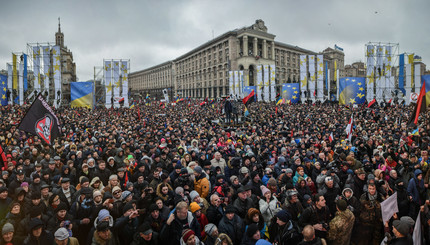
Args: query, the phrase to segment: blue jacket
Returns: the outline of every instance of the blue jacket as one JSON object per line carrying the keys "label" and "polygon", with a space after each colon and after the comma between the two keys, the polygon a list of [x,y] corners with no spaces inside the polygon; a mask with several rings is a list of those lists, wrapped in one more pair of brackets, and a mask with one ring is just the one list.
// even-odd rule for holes
{"label": "blue jacket", "polygon": [[422,178],[420,182],[417,178],[418,174],[422,174],[422,172],[420,169],[416,169],[414,172],[414,178],[410,179],[407,190],[409,195],[412,196],[413,202],[417,203],[417,204],[421,205],[425,202],[424,201],[420,196],[420,189],[422,193],[423,190],[424,192],[424,181]]}

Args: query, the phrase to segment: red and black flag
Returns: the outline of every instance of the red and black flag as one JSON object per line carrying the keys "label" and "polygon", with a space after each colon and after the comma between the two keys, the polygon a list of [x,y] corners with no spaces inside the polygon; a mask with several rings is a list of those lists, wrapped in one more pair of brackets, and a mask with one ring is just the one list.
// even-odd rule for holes
{"label": "red and black flag", "polygon": [[19,124],[18,129],[19,129],[37,136],[41,138],[44,142],[48,144],[52,144],[56,138],[60,136],[61,128],[57,117],[54,112],[48,104],[44,99],[40,93],[31,106],[28,110],[26,114]]}
{"label": "red and black flag", "polygon": [[369,108],[374,104],[376,103],[376,99],[375,98],[371,101],[370,101],[367,107],[368,108]]}
{"label": "red and black flag", "polygon": [[247,108],[249,104],[255,101],[255,94],[253,89],[251,92],[251,93],[242,100],[243,103]]}
{"label": "red and black flag", "polygon": [[427,92],[428,90],[429,92],[430,88],[426,87],[430,85],[425,83],[430,83],[430,76],[429,78],[429,82],[425,81],[427,80],[424,78],[428,76],[423,76],[423,81],[419,96],[418,97],[416,105],[412,114],[409,120],[408,126],[409,125],[417,125],[419,116],[420,113],[426,111],[428,106],[427,97],[429,97],[430,100],[430,96],[428,96],[427,96]]}

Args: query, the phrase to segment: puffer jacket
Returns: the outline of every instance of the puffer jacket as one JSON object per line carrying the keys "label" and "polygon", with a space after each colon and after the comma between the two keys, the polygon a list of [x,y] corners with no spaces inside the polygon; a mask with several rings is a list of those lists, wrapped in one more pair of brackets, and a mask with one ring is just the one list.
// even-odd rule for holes
{"label": "puffer jacket", "polygon": [[194,190],[198,192],[200,196],[200,197],[205,199],[208,195],[210,190],[210,184],[208,178],[207,178],[205,173],[202,173],[200,176],[195,178],[194,181]]}

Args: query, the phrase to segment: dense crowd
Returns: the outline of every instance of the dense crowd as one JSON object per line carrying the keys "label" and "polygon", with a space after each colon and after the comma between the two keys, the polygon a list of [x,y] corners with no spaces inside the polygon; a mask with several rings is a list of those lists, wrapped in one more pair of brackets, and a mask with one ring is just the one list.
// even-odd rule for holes
{"label": "dense crowd", "polygon": [[[0,244],[188,244],[260,244],[380,244],[385,237],[387,244],[412,244],[412,235],[419,212],[422,240],[429,243],[430,205],[429,131],[428,114],[421,114],[417,133],[407,123],[413,108],[398,105],[349,108],[329,103],[286,105],[276,106],[272,103],[252,103],[248,108],[250,115],[240,122],[224,122],[224,102],[206,103],[187,101],[173,106],[161,106],[157,103],[137,105],[132,109],[81,109],[59,108],[55,110],[60,120],[62,132],[52,145],[45,144],[41,139],[16,129],[28,106],[0,106],[0,141],[4,157],[0,182]],[[382,222],[381,203],[396,192],[398,211],[388,222]],[[351,142],[347,137],[345,129],[352,115],[354,124]],[[242,103],[232,103],[235,110],[242,113]]]}

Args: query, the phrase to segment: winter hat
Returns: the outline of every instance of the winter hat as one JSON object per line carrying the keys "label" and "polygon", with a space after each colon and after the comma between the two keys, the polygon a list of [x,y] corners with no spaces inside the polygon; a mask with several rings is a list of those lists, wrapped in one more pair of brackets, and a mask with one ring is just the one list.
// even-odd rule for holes
{"label": "winter hat", "polygon": [[307,194],[305,194],[304,197],[303,197],[306,202],[311,199],[311,198],[312,197]]}
{"label": "winter hat", "polygon": [[134,209],[134,205],[133,207],[132,202],[128,202],[124,207],[123,209],[123,213],[126,213],[128,210],[133,209]]}
{"label": "winter hat", "polygon": [[291,219],[291,215],[285,210],[280,210],[275,216],[280,219],[280,220],[284,222],[287,222]]}
{"label": "winter hat", "polygon": [[247,231],[246,229],[246,234],[248,237],[252,237],[257,231],[259,231],[258,225],[254,223],[253,223],[249,225]]}
{"label": "winter hat", "polygon": [[251,171],[251,180],[253,180],[258,174],[258,172],[257,171],[253,171],[252,173]]}
{"label": "winter hat", "polygon": [[190,209],[192,213],[194,213],[199,210],[201,210],[201,209],[200,205],[195,202],[192,202],[190,205]]}
{"label": "winter hat", "polygon": [[202,174],[203,170],[200,166],[196,166],[195,168],[194,166],[194,172],[197,172],[198,174]]}
{"label": "winter hat", "polygon": [[277,184],[276,179],[272,177],[268,180],[267,185],[270,186],[276,186]]}
{"label": "winter hat", "polygon": [[67,205],[63,202],[61,202],[57,207],[55,210],[56,213],[60,211],[65,210],[67,211]]}
{"label": "winter hat", "polygon": [[407,216],[404,216],[400,218],[400,221],[406,222],[410,227],[411,228],[413,228],[415,226],[415,222],[411,217]]}
{"label": "winter hat", "polygon": [[185,243],[186,243],[188,239],[191,235],[195,235],[195,232],[193,230],[189,229],[185,229],[182,234],[182,239],[184,242]]}
{"label": "winter hat", "polygon": [[408,223],[404,221],[399,220],[395,220],[393,223],[393,227],[400,233],[405,236],[407,236],[409,234],[410,228]]}
{"label": "winter hat", "polygon": [[179,193],[184,193],[184,191],[183,187],[178,186],[175,190],[175,193],[179,195],[181,194]]}
{"label": "winter hat", "polygon": [[123,200],[124,200],[129,196],[133,194],[129,191],[125,191],[121,193],[123,194],[121,195],[122,199]]}
{"label": "winter hat", "polygon": [[263,196],[268,192],[270,192],[270,191],[266,186],[262,185],[261,184],[260,188],[262,192]]}
{"label": "winter hat", "polygon": [[291,173],[293,173],[293,170],[291,168],[287,168],[285,172],[286,174]]}
{"label": "winter hat", "polygon": [[212,224],[214,223],[211,223],[207,224],[204,228],[204,230],[207,235],[211,235],[213,231],[217,228],[216,225]]}
{"label": "winter hat", "polygon": [[33,230],[41,226],[44,226],[44,223],[38,218],[34,218],[30,220],[29,225],[29,229],[32,230]]}
{"label": "winter hat", "polygon": [[263,239],[259,239],[255,244],[256,245],[271,245],[273,244],[268,241]]}
{"label": "winter hat", "polygon": [[119,179],[117,178],[119,177],[115,174],[111,175],[110,174],[109,180]]}
{"label": "winter hat", "polygon": [[152,233],[153,231],[149,223],[143,223],[143,224],[139,226],[138,231],[139,232],[145,235],[148,235]]}
{"label": "winter hat", "polygon": [[254,208],[250,208],[247,213],[247,215],[251,220],[255,214],[260,214],[260,211],[258,209]]}
{"label": "winter hat", "polygon": [[238,180],[238,177],[234,175],[230,177],[230,182],[233,183],[237,178]]}
{"label": "winter hat", "polygon": [[105,231],[109,229],[110,228],[109,223],[108,221],[101,221],[103,222],[99,222],[96,227],[96,229],[98,232],[103,231]]}
{"label": "winter hat", "polygon": [[192,191],[191,191],[189,195],[191,199],[192,202],[196,197],[200,196],[198,192],[194,190]]}
{"label": "winter hat", "polygon": [[85,176],[82,176],[81,180],[80,178],[80,183],[81,185],[85,183],[86,182],[91,182],[88,180],[90,179]]}
{"label": "winter hat", "polygon": [[61,241],[65,240],[69,238],[69,233],[66,228],[62,228],[64,227],[60,228],[54,233],[54,237],[58,240]]}
{"label": "winter hat", "polygon": [[3,226],[2,231],[2,235],[3,235],[10,232],[14,232],[14,227],[11,223],[7,223]]}
{"label": "winter hat", "polygon": [[106,209],[101,209],[98,214],[98,221],[101,221],[107,217],[111,216],[110,215],[109,211]]}
{"label": "winter hat", "polygon": [[117,191],[121,191],[121,188],[117,186],[116,186],[112,188],[112,194],[116,192]]}
{"label": "winter hat", "polygon": [[225,212],[226,214],[231,213],[235,213],[236,212],[236,208],[232,205],[229,205],[225,208]]}
{"label": "winter hat", "polygon": [[249,173],[249,172],[248,168],[244,167],[243,166],[240,170],[240,173],[244,174]]}
{"label": "winter hat", "polygon": [[93,199],[94,199],[98,196],[101,196],[102,195],[100,191],[96,190],[98,191],[94,191],[93,195]]}

